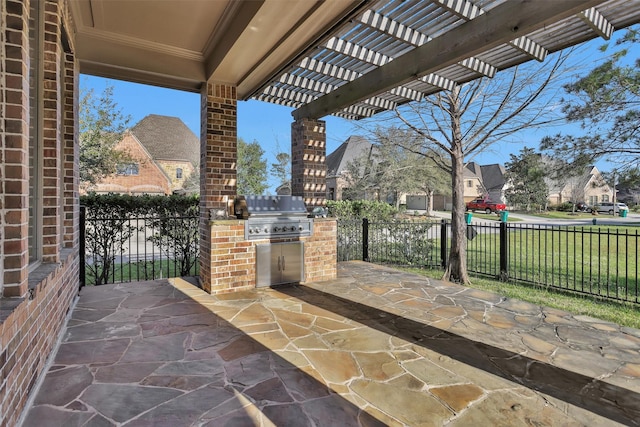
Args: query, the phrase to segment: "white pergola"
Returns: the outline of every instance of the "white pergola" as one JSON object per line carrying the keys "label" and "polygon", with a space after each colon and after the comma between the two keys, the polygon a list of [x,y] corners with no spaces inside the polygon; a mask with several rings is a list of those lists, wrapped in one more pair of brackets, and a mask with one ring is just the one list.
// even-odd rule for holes
{"label": "white pergola", "polygon": [[76,55],[84,73],[197,92],[205,81],[216,81],[237,86],[239,100],[255,99],[293,107],[293,118],[319,118],[331,114],[350,119],[361,119],[449,88],[453,85],[485,76],[491,77],[500,70],[531,60],[543,61],[549,53],[598,37],[608,39],[615,30],[640,22],[640,1],[636,0],[329,0],[252,0],[182,1],[72,0],[70,10],[75,27]]}

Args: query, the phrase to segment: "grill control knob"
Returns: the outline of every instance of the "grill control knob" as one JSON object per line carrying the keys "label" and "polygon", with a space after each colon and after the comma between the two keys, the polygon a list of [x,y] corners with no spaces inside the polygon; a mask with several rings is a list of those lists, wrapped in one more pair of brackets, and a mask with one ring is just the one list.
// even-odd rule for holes
{"label": "grill control knob", "polygon": [[298,231],[303,231],[303,227],[302,226],[298,226]]}
{"label": "grill control knob", "polygon": [[274,227],[274,232],[279,232],[280,231],[280,227]]}
{"label": "grill control knob", "polygon": [[269,231],[267,227],[265,227],[264,230],[265,233],[269,233],[267,232]]}

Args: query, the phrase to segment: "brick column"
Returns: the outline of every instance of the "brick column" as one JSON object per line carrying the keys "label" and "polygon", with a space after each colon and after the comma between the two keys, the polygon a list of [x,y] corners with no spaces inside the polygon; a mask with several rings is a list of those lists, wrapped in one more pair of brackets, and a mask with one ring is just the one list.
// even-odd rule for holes
{"label": "brick column", "polygon": [[61,235],[61,202],[62,137],[61,126],[63,114],[62,105],[64,101],[62,94],[63,82],[63,53],[61,47],[60,11],[58,2],[46,2],[44,18],[45,22],[44,29],[45,49],[46,53],[43,58],[43,88],[42,101],[43,105],[42,158],[42,246],[43,262],[51,262],[56,263],[60,261]]}
{"label": "brick column", "polygon": [[[27,1],[5,1],[1,11],[4,15],[1,27],[2,34],[2,50],[0,60],[4,62],[0,67],[0,71],[4,86],[0,88],[0,106],[4,123],[0,127],[1,148],[0,171],[1,194],[0,207],[3,211],[4,221],[0,236],[2,261],[0,265],[2,294],[6,297],[23,296],[27,290],[28,264],[28,216],[29,172],[28,166],[29,148],[29,48],[28,28],[29,6]],[[6,19],[7,10],[12,10],[11,19]]]}
{"label": "brick column", "polygon": [[64,68],[63,113],[63,156],[62,160],[63,180],[63,246],[69,248],[77,247],[79,240],[79,161],[79,146],[78,129],[76,117],[78,93],[78,72],[74,54],[67,52],[65,56]]}
{"label": "brick column", "polygon": [[292,123],[292,140],[291,145],[292,167],[292,195],[302,196],[309,210],[316,206],[324,206],[326,202],[326,128],[324,120],[301,119]]}
{"label": "brick column", "polygon": [[236,195],[237,133],[237,96],[235,86],[212,83],[207,83],[203,88],[201,95],[201,143],[200,186],[200,272],[201,283],[205,291],[211,292],[212,282],[212,234],[210,222],[210,212],[221,210],[227,212],[228,206]]}

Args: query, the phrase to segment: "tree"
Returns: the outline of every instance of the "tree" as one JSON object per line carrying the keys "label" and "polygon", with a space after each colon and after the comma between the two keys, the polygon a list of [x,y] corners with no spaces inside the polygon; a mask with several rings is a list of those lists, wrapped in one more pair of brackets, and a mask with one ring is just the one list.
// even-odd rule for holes
{"label": "tree", "polygon": [[92,88],[81,95],[79,105],[79,161],[80,181],[84,187],[91,187],[103,178],[116,172],[118,164],[130,162],[131,158],[127,152],[115,150],[117,143],[121,140],[130,120],[130,116],[125,116],[113,98],[113,86],[107,86],[101,95],[97,96]]}
{"label": "tree", "polygon": [[289,154],[284,152],[276,153],[276,163],[271,163],[271,173],[273,177],[277,179],[278,183],[278,188],[286,185],[290,185],[291,177],[291,159]]}
{"label": "tree", "polygon": [[530,148],[524,147],[520,152],[519,156],[512,154],[510,156],[511,161],[505,164],[506,173],[505,178],[509,185],[505,192],[506,197],[510,204],[523,207],[529,212],[534,205],[540,209],[546,205],[548,194],[548,187],[544,180],[547,174],[541,155]]}
{"label": "tree", "polygon": [[500,72],[494,79],[482,78],[465,84],[451,83],[451,88],[425,98],[422,102],[409,104],[405,107],[396,109],[393,121],[399,120],[420,141],[420,145],[402,147],[432,160],[437,166],[451,175],[452,187],[452,237],[449,257],[443,279],[469,283],[466,260],[466,232],[464,190],[464,172],[465,160],[482,151],[487,150],[494,142],[508,140],[518,132],[551,123],[555,120],[553,108],[548,108],[548,99],[542,96],[551,91],[563,73],[567,53],[557,55],[555,60],[537,65],[528,64]]}
{"label": "tree", "polygon": [[200,194],[200,167],[199,162],[194,165],[193,171],[189,174],[183,183],[182,188],[185,194],[198,195]]}
{"label": "tree", "polygon": [[237,190],[239,194],[247,195],[252,194],[261,194],[267,189],[267,161],[263,159],[264,151],[260,146],[258,142],[254,140],[252,143],[246,143],[242,138],[238,138],[237,149]]}
{"label": "tree", "polygon": [[[618,170],[637,169],[640,164],[640,57],[629,58],[629,52],[637,53],[639,49],[628,49],[624,48],[615,51],[601,64],[592,69],[589,73],[564,87],[569,98],[563,100],[563,111],[568,122],[580,125],[580,131],[577,135],[559,134],[544,138],[541,143],[541,148],[566,161],[572,167],[579,167],[593,164],[598,160],[604,158],[619,165]],[[616,42],[616,46],[636,47],[640,40],[640,34],[637,27],[628,30],[623,37]],[[600,49],[606,52],[610,46],[606,45]]]}
{"label": "tree", "polygon": [[[421,138],[417,138],[413,132],[395,127],[387,128],[377,127],[374,134],[377,145],[376,156],[380,158],[381,171],[379,178],[381,191],[388,193],[394,192],[407,194],[419,192],[426,193],[428,198],[427,209],[427,215],[431,214],[433,202],[433,195],[436,191],[445,194],[450,194],[451,182],[450,175],[437,165],[435,161],[431,158],[416,154],[416,149],[421,143]],[[442,157],[442,152],[440,158],[443,163],[447,163],[447,159]],[[399,203],[399,196],[395,200]]]}
{"label": "tree", "polygon": [[401,148],[416,145],[415,136],[405,130],[394,127],[387,128],[377,127],[372,133],[373,145],[371,151],[364,154],[348,163],[346,168],[345,179],[347,184],[342,197],[348,199],[374,199],[389,202],[395,200],[397,209],[400,201],[399,195],[420,192],[426,193],[429,198],[429,208],[432,204],[431,200],[435,191],[446,193],[450,190],[450,177],[435,165],[431,159],[427,159],[409,150]]}

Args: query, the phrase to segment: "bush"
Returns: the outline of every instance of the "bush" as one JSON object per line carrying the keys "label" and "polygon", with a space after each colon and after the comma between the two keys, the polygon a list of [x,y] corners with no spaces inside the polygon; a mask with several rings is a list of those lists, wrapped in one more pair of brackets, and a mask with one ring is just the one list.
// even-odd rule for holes
{"label": "bush", "polygon": [[574,208],[574,207],[573,203],[569,202],[565,202],[557,205],[553,205],[549,206],[549,209],[552,210],[563,212],[572,212]]}
{"label": "bush", "polygon": [[345,220],[367,218],[370,220],[388,220],[394,217],[399,211],[395,208],[387,203],[375,201],[363,200],[356,200],[354,201],[347,200],[343,201],[327,201],[327,206],[329,210],[329,215],[338,219]]}
{"label": "bush", "polygon": [[[87,264],[87,273],[96,285],[105,284],[113,281],[114,265],[117,254],[121,254],[138,231],[142,231],[146,227],[151,227],[154,233],[149,240],[159,245],[163,252],[180,262],[180,275],[188,275],[189,270],[197,260],[198,242],[199,202],[198,196],[173,195],[169,196],[134,196],[114,193],[104,194],[91,193],[80,198],[81,205],[86,208],[85,219],[85,254],[93,261]],[[143,217],[142,225],[134,224],[130,220],[137,217]]]}

